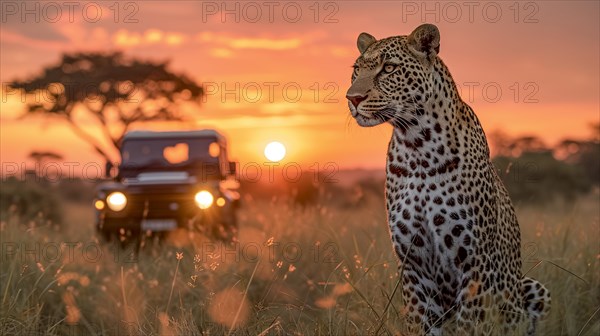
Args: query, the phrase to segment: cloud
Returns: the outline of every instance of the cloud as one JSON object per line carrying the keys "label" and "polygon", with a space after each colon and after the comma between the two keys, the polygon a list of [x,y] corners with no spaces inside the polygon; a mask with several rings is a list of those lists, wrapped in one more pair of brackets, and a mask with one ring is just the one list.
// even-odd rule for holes
{"label": "cloud", "polygon": [[296,38],[290,39],[278,39],[256,38],[238,38],[236,39],[232,39],[229,43],[229,47],[236,49],[255,49],[278,50],[295,49],[299,47],[301,43],[300,39]]}
{"label": "cloud", "polygon": [[230,58],[233,56],[233,52],[229,49],[225,48],[213,48],[209,50],[209,54],[214,57],[217,58]]}
{"label": "cloud", "polygon": [[261,37],[257,38],[249,37],[233,37],[227,34],[217,34],[210,32],[203,32],[196,35],[196,41],[203,43],[212,43],[231,49],[251,49],[274,50],[287,50],[299,48],[302,44],[302,38],[271,38]]}
{"label": "cloud", "polygon": [[132,32],[125,29],[120,29],[114,34],[112,39],[116,46],[125,47],[131,47],[145,45],[143,46],[159,44],[175,46],[181,45],[183,43],[187,40],[187,36],[181,33],[175,32],[167,32],[157,29],[147,29],[144,33],[136,32]]}
{"label": "cloud", "polygon": [[[62,52],[73,50],[79,50],[77,51],[103,49],[110,43],[109,34],[104,27],[95,27],[90,29],[86,29],[80,24],[74,23],[72,24],[57,24],[55,31],[60,32],[65,39],[60,41],[56,40],[36,39],[23,34],[9,31],[3,31],[0,40],[3,44],[5,43],[17,45],[21,48],[51,50]],[[5,65],[3,60],[3,66]]]}
{"label": "cloud", "polygon": [[142,43],[142,34],[135,32],[130,32],[124,29],[121,29],[114,34],[112,39],[115,44],[119,46],[123,46],[125,47],[132,46],[136,46]]}
{"label": "cloud", "polygon": [[187,40],[187,36],[181,33],[175,32],[167,32],[157,29],[147,29],[144,33],[136,32],[132,32],[125,29],[120,29],[114,34],[112,39],[116,46],[125,47],[131,47],[145,45],[143,46],[159,44],[175,46],[181,45],[183,43]]}
{"label": "cloud", "polygon": [[355,48],[351,48],[343,46],[332,46],[328,48],[332,56],[343,58],[353,57],[356,56]]}
{"label": "cloud", "polygon": [[15,2],[3,2],[1,15],[2,19],[2,27],[3,33],[9,32],[20,35],[27,39],[36,40],[47,42],[67,42],[67,38],[54,28],[62,21],[50,22],[47,16],[54,14],[51,10],[45,15],[43,14],[47,12],[41,10],[40,2],[22,3],[20,5]]}
{"label": "cloud", "polygon": [[146,42],[151,43],[157,43],[162,41],[164,37],[164,33],[160,30],[156,29],[148,29],[144,34],[144,38]]}
{"label": "cloud", "polygon": [[183,43],[187,39],[185,35],[178,33],[168,33],[165,38],[165,43],[168,45],[179,45]]}
{"label": "cloud", "polygon": [[59,49],[64,46],[64,42],[60,41],[50,40],[40,40],[21,34],[14,32],[9,31],[11,30],[7,30],[2,32],[0,41],[4,44],[5,43],[9,43],[18,45],[29,46],[34,46],[41,49]]}

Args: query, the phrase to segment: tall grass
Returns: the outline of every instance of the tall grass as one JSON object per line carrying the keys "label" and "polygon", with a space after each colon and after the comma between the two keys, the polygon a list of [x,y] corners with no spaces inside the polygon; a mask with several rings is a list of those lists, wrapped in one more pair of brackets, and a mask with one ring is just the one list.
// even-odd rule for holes
{"label": "tall grass", "polygon": [[[0,273],[0,334],[91,335],[247,335],[325,335],[404,334],[403,307],[398,284],[397,261],[391,246],[381,196],[368,195],[351,207],[332,200],[321,206],[297,207],[284,200],[263,201],[247,199],[240,215],[240,232],[234,245],[216,242],[198,234],[175,232],[164,242],[147,241],[143,250],[139,255],[96,241],[89,209],[77,207],[69,209],[69,220],[60,232],[44,227],[28,227],[14,218],[2,222],[0,241],[2,245]],[[517,206],[523,233],[524,271],[545,284],[552,292],[552,310],[549,318],[541,324],[540,335],[600,335],[600,270],[598,194],[567,204],[554,204],[539,208]]]}

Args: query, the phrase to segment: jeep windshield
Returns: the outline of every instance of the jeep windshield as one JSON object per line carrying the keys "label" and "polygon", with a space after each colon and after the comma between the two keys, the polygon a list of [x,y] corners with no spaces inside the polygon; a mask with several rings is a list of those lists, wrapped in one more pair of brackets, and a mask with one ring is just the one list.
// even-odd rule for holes
{"label": "jeep windshield", "polygon": [[209,176],[207,172],[215,178],[220,178],[219,163],[219,146],[215,139],[211,138],[155,138],[151,139],[129,139],[124,142],[121,151],[122,162],[119,171],[120,178],[128,178],[135,177],[139,174],[145,172],[178,171],[185,171],[192,175],[197,175],[201,173],[205,170],[204,176]]}

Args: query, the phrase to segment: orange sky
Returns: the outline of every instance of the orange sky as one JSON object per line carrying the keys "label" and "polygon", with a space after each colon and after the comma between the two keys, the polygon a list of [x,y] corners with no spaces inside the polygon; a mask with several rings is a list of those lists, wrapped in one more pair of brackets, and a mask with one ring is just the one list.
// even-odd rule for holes
{"label": "orange sky", "polygon": [[[43,2],[30,2],[24,15],[22,5],[2,8],[0,43],[0,80],[4,83],[33,76],[46,65],[56,64],[62,52],[88,50],[122,50],[131,56],[159,60],[170,59],[172,71],[184,72],[213,91],[195,114],[198,121],[181,127],[190,128],[217,127],[229,137],[232,157],[243,162],[262,161],[262,149],[268,141],[279,140],[288,146],[288,159],[307,166],[332,162],[342,168],[383,166],[391,127],[360,128],[350,119],[345,96],[354,60],[357,55],[355,40],[359,32],[366,31],[379,38],[394,35],[406,35],[423,21],[437,24],[441,32],[441,57],[449,67],[466,100],[475,110],[488,132],[501,129],[512,135],[536,134],[551,144],[565,137],[586,137],[590,134],[589,124],[599,121],[600,8],[598,1],[542,1],[516,4],[512,1],[481,3],[466,2],[376,1],[320,2],[318,8],[312,2],[227,2],[228,15],[219,12],[222,2],[192,1],[143,1],[122,3],[117,14],[112,1],[82,2],[70,12],[66,6],[59,11]],[[62,153],[67,161],[99,162],[99,157],[59,122],[40,119],[15,120],[23,109],[17,98],[3,96],[0,114],[1,163],[24,161],[31,150],[52,150]],[[223,88],[234,89],[238,84],[237,98],[234,93],[221,96]],[[258,87],[263,94],[259,96],[251,89]],[[87,14],[81,11],[87,2]]]}

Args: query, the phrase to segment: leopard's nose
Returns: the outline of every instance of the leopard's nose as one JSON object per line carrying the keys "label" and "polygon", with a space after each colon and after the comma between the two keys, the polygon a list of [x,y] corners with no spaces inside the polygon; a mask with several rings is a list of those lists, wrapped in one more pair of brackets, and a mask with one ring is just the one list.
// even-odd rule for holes
{"label": "leopard's nose", "polygon": [[367,96],[353,95],[346,95],[346,98],[357,108],[360,103],[361,102],[367,99]]}

